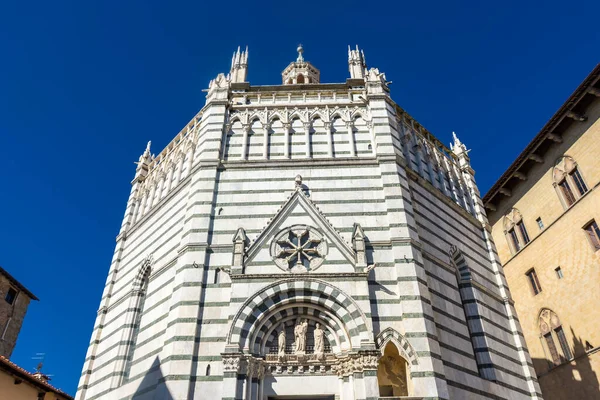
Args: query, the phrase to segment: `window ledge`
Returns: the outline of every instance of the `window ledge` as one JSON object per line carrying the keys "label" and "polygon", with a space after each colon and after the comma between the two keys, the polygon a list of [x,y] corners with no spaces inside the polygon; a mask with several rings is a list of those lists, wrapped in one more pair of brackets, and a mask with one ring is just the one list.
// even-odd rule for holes
{"label": "window ledge", "polygon": [[584,193],[584,194],[579,196],[573,203],[564,209],[564,212],[566,212],[573,207],[582,199],[589,193],[594,189],[589,189],[589,190]]}
{"label": "window ledge", "polygon": [[566,360],[557,365],[553,365],[545,372],[541,374],[538,374],[538,378],[540,378],[551,373],[552,372],[579,359],[583,357],[589,356],[599,351],[600,351],[600,347],[595,347],[578,356],[572,358],[568,360]]}

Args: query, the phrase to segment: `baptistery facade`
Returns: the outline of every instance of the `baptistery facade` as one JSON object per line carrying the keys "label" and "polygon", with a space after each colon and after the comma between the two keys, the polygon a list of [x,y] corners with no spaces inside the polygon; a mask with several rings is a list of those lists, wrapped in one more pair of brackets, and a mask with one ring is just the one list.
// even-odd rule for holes
{"label": "baptistery facade", "polygon": [[375,68],[367,68],[362,50],[348,50],[350,77],[345,83],[321,84],[319,70],[305,59],[300,45],[297,59],[282,72],[282,86],[251,86],[247,81],[248,52],[237,49],[229,75],[220,74],[210,82],[205,105],[165,149],[155,156],[148,146],[139,161],[77,394],[77,399],[310,399],[373,400],[386,397],[420,399],[520,399],[541,398],[509,292],[497,256],[465,146],[456,138],[449,149],[392,101],[386,76]]}

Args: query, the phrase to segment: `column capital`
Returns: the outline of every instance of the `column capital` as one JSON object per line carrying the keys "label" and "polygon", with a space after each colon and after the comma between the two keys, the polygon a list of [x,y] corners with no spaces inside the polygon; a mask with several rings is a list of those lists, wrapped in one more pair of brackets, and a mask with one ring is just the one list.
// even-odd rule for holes
{"label": "column capital", "polygon": [[159,181],[165,178],[166,177],[166,173],[162,170],[161,170],[159,171],[158,171],[156,176],[156,180]]}
{"label": "column capital", "polygon": [[223,371],[226,372],[235,372],[237,373],[240,369],[242,362],[242,353],[222,353]]}

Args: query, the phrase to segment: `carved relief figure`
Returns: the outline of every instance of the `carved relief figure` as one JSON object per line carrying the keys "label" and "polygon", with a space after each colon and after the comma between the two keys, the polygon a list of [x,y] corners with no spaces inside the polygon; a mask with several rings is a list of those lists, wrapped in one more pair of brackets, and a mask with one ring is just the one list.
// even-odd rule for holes
{"label": "carved relief figure", "polygon": [[316,322],[316,326],[314,330],[314,350],[315,354],[320,354],[324,353],[324,331],[320,328],[320,324]]}
{"label": "carved relief figure", "polygon": [[304,354],[306,349],[306,335],[308,324],[306,320],[302,321],[299,318],[296,325],[294,329],[295,341],[295,354]]}
{"label": "carved relief figure", "polygon": [[284,355],[285,353],[286,341],[286,337],[285,328],[282,323],[280,334],[279,332],[278,341],[278,354],[280,355]]}

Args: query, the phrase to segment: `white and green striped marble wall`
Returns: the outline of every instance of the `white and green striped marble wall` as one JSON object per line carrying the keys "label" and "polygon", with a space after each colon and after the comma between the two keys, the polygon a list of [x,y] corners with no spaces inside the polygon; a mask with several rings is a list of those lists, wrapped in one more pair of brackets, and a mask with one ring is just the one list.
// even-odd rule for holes
{"label": "white and green striped marble wall", "polygon": [[[267,395],[330,394],[341,400],[378,398],[375,367],[368,358],[392,341],[410,366],[411,396],[429,399],[518,399],[541,398],[493,243],[486,232],[486,221],[470,168],[464,168],[465,157],[446,148],[391,100],[385,80],[371,72],[361,83],[236,88],[222,76],[211,82],[205,107],[157,157],[147,152],[140,158],[81,378],[76,399],[257,399]],[[265,368],[251,344],[254,321],[273,320],[262,327],[258,338],[272,338],[277,318],[295,318],[305,312],[317,321],[331,313],[329,338],[342,337],[337,357],[362,357],[360,367],[342,363],[313,377],[297,370],[280,373]],[[273,261],[270,245],[277,232],[294,225],[312,225],[327,241],[328,251],[320,268],[299,274],[283,270]],[[365,232],[366,264],[361,265],[355,238],[358,226]],[[234,238],[242,227],[246,239],[241,253],[236,253]],[[260,373],[237,366],[239,360],[262,368]],[[266,315],[280,302],[289,311]]]}

